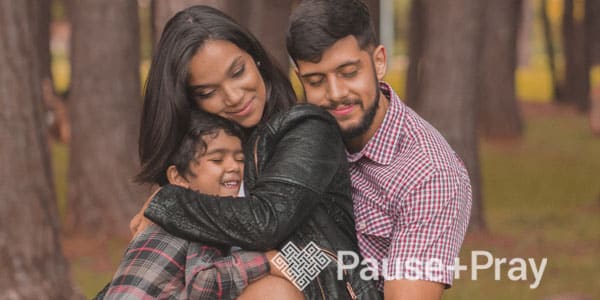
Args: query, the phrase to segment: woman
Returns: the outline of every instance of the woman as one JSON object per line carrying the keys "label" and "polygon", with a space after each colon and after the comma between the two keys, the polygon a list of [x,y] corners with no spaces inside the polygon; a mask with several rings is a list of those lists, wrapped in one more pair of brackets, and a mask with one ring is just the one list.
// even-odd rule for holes
{"label": "woman", "polygon": [[[144,215],[171,233],[182,238],[221,245],[238,246],[248,250],[261,250],[282,249],[289,241],[301,248],[314,241],[333,261],[302,291],[307,299],[351,299],[376,299],[380,296],[372,283],[360,280],[358,268],[346,272],[341,280],[337,280],[337,266],[335,254],[339,250],[358,252],[354,228],[348,168],[343,144],[336,121],[327,112],[309,105],[293,105],[295,98],[292,88],[284,73],[277,69],[258,41],[246,30],[218,10],[204,6],[194,6],[179,12],[166,24],[150,69],[146,89],[139,145],[142,170],[137,178],[143,182],[156,183],[163,186],[150,203]],[[169,156],[183,136],[193,109],[197,109],[229,119],[244,127],[249,136],[245,142],[245,178],[246,196],[228,198],[196,193],[179,187],[168,185],[163,170]]]}

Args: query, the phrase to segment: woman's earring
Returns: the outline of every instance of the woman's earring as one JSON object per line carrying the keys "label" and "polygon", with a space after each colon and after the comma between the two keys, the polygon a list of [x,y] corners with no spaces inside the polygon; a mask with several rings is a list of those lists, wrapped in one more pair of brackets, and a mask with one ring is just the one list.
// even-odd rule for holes
{"label": "woman's earring", "polygon": [[262,66],[261,65],[261,62],[260,61],[256,61],[257,68],[258,67]]}

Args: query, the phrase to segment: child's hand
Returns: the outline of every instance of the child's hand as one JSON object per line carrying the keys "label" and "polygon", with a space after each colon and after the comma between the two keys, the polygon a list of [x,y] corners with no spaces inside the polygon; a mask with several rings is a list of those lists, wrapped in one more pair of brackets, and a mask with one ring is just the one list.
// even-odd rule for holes
{"label": "child's hand", "polygon": [[147,199],[142,208],[131,220],[129,226],[130,231],[132,235],[132,239],[136,237],[140,233],[146,229],[150,225],[154,223],[148,219],[144,216],[144,212],[152,199],[160,189],[160,187],[153,192],[151,196]]}

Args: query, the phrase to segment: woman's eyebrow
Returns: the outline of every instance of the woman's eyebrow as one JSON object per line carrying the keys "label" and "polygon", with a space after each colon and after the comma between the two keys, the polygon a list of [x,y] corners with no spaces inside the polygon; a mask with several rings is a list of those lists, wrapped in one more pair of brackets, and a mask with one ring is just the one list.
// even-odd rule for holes
{"label": "woman's eyebrow", "polygon": [[[229,73],[234,73],[234,70],[236,66],[240,64],[241,60],[243,59],[241,55],[240,55],[234,59],[231,63],[227,71]],[[189,86],[189,90],[193,91],[197,89],[212,87],[215,84],[202,84],[198,85],[191,85]]]}
{"label": "woman's eyebrow", "polygon": [[231,65],[230,63],[229,71],[232,72],[233,72],[235,67],[240,64],[241,59],[242,61],[242,57],[241,55],[237,57],[232,61]]}

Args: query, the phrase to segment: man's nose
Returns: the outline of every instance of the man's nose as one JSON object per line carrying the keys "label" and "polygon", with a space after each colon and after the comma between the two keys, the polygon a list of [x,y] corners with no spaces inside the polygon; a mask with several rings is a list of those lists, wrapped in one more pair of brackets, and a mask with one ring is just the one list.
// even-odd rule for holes
{"label": "man's nose", "polygon": [[346,98],[348,94],[348,90],[345,84],[340,79],[335,76],[331,76],[328,80],[327,85],[327,96],[329,100],[335,101],[339,101]]}

